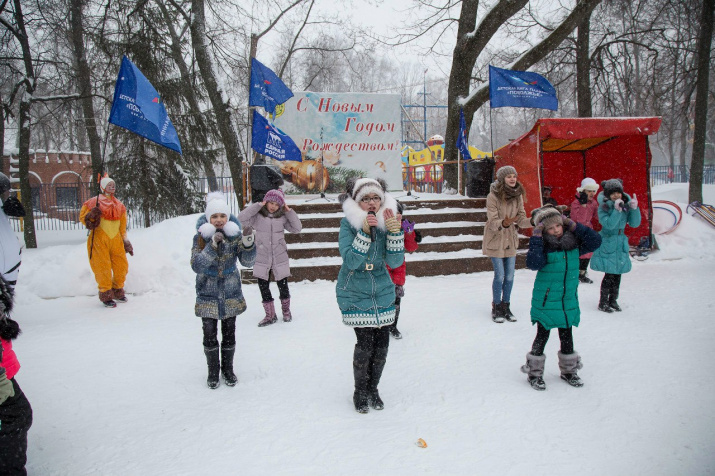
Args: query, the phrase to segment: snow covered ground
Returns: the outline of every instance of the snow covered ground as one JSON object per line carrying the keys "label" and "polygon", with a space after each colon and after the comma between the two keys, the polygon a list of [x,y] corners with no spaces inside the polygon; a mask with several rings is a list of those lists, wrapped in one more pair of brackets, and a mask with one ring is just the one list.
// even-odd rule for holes
{"label": "snow covered ground", "polygon": [[[249,309],[237,319],[237,386],[207,389],[200,320],[193,315],[194,287],[188,258],[195,217],[180,217],[131,234],[136,256],[130,257],[129,302],[114,309],[102,309],[86,259],[84,236],[38,235],[41,248],[24,252],[15,315],[24,331],[14,346],[23,367],[17,378],[33,406],[35,420],[29,436],[28,469],[31,475],[533,475],[715,475],[715,381],[709,372],[715,359],[715,294],[715,229],[688,215],[674,234],[657,237],[661,248],[623,277],[621,292],[622,313],[605,314],[596,310],[601,273],[590,272],[596,283],[580,287],[582,322],[574,333],[576,350],[582,354],[584,387],[576,390],[558,379],[556,334],[547,345],[546,392],[532,391],[519,369],[536,333],[528,318],[534,272],[518,269],[511,301],[518,323],[493,324],[489,318],[491,273],[408,279],[400,324],[405,339],[393,341],[380,389],[387,408],[359,416],[352,407],[352,356],[355,334],[341,323],[332,282],[292,283],[294,321],[259,329],[260,296],[256,285],[244,286]],[[652,196],[686,204],[687,191],[682,184],[657,187]],[[715,186],[707,186],[705,202],[715,201]],[[428,448],[416,447],[418,437],[427,441]]]}

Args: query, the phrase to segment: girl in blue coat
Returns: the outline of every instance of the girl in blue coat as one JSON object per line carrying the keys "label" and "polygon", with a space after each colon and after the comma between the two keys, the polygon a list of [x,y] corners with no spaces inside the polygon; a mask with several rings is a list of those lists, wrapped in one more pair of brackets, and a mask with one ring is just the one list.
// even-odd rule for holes
{"label": "girl in blue coat", "polygon": [[353,328],[357,338],[353,358],[355,388],[353,400],[356,411],[367,414],[369,407],[380,411],[384,406],[377,389],[386,361],[388,350],[390,329],[395,320],[395,289],[386,267],[397,268],[404,262],[404,234],[401,227],[401,217],[397,212],[397,201],[386,193],[385,182],[367,178],[348,180],[345,193],[340,196],[345,216],[341,222],[339,237],[339,250],[343,260],[336,286],[337,302],[342,314],[343,323]]}
{"label": "girl in blue coat", "polygon": [[626,224],[634,228],[639,226],[641,222],[641,215],[635,194],[631,197],[623,191],[623,184],[621,179],[611,179],[602,182],[603,191],[598,195],[597,200],[599,205],[598,214],[599,221],[602,226],[600,233],[602,240],[602,245],[593,255],[590,265],[593,270],[605,272],[601,285],[600,298],[598,309],[604,312],[610,313],[622,310],[617,302],[622,274],[629,272],[631,268],[628,239],[624,232]]}
{"label": "girl in blue coat", "polygon": [[577,292],[579,283],[579,256],[595,251],[601,243],[601,238],[594,230],[562,216],[556,208],[549,205],[532,212],[532,218],[535,225],[530,240],[526,263],[528,268],[538,271],[534,284],[531,307],[531,322],[537,326],[537,333],[530,352],[526,357],[527,361],[521,370],[528,375],[528,381],[535,390],[546,390],[543,374],[545,361],[544,351],[551,329],[557,328],[561,344],[561,349],[558,355],[561,378],[574,387],[579,387],[583,385],[576,371],[582,367],[580,355],[574,351],[573,344],[572,328],[580,323],[580,311]]}
{"label": "girl in blue coat", "polygon": [[[242,293],[240,273],[236,264],[237,259],[244,267],[251,267],[254,263],[257,249],[254,245],[254,233],[246,228],[242,235],[239,221],[232,215],[222,193],[210,193],[207,198],[206,213],[197,220],[197,233],[194,237],[191,256],[191,266],[196,275],[196,294],[195,315],[202,318],[203,332],[203,344],[208,366],[207,387],[214,389],[219,386],[219,372],[223,377],[227,386],[234,386],[238,381],[233,369],[233,361],[235,350],[235,317],[246,310],[246,303]],[[221,324],[222,339],[219,360],[219,345],[217,334],[219,320]]]}

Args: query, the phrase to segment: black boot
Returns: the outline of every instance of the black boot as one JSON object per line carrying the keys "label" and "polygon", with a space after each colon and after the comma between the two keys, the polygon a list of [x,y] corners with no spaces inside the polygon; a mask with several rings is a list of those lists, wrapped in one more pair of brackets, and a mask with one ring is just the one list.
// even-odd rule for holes
{"label": "black boot", "polygon": [[619,312],[623,310],[621,308],[618,304],[617,301],[619,294],[619,290],[617,289],[612,288],[610,291],[609,298],[608,302],[610,307],[615,311]]}
{"label": "black boot", "polygon": [[501,311],[502,315],[507,321],[512,322],[517,322],[513,314],[510,310],[509,303],[507,302],[502,302],[501,305]]}
{"label": "black boot", "polygon": [[378,392],[378,387],[385,364],[388,351],[387,347],[383,348],[375,348],[370,365],[370,373],[368,383],[368,402],[371,407],[376,410],[382,410],[384,407],[384,403],[381,399]]}
{"label": "black boot", "polygon": [[235,345],[228,347],[221,347],[221,373],[227,386],[232,387],[236,385],[238,381],[237,377],[234,372],[233,367],[233,362],[235,351]]}
{"label": "black boot", "polygon": [[502,313],[502,310],[501,303],[498,304],[492,303],[492,320],[496,323],[503,323],[504,321],[504,317]]}
{"label": "black boot", "polygon": [[219,346],[213,347],[204,347],[206,357],[208,366],[208,373],[207,384],[209,388],[214,389],[218,387],[219,385],[220,359],[219,361]]}
{"label": "black boot", "polygon": [[579,281],[582,283],[590,284],[594,282],[587,276],[587,275],[586,271],[582,270],[579,273]]}
{"label": "black boot", "polygon": [[400,305],[395,305],[396,309],[394,325],[390,326],[390,334],[396,339],[401,339],[402,337],[401,333],[400,332],[397,328],[397,324],[400,312]]}
{"label": "black boot", "polygon": [[370,354],[356,346],[354,351],[353,364],[355,387],[353,399],[355,410],[359,413],[368,413],[369,409],[368,404],[368,392],[367,388],[370,370]]}
{"label": "black boot", "polygon": [[612,308],[610,307],[609,302],[609,288],[602,283],[600,293],[600,298],[598,308],[598,310],[608,313],[614,312]]}

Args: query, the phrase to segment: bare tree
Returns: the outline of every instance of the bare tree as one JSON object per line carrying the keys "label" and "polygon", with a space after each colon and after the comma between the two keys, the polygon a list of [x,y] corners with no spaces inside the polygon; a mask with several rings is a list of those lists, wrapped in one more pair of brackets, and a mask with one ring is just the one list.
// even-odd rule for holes
{"label": "bare tree", "polygon": [[706,138],[709,78],[710,68],[710,53],[713,35],[713,12],[715,8],[715,0],[703,0],[701,8],[700,32],[698,42],[697,69],[698,67],[695,107],[695,123],[689,191],[689,202],[702,202],[702,192],[703,172]]}

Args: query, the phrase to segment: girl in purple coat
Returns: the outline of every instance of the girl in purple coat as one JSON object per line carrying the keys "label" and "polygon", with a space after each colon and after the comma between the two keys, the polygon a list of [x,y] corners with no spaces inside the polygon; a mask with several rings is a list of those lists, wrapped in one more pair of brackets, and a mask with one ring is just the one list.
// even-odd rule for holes
{"label": "girl in purple coat", "polygon": [[[570,219],[587,227],[593,229],[593,224],[597,222],[598,214],[598,204],[595,197],[599,187],[594,179],[588,177],[581,180],[581,186],[576,189],[577,193],[576,197],[571,204],[570,213]],[[587,275],[588,266],[593,253],[587,253],[579,257],[579,282],[591,284],[593,282]]]}
{"label": "girl in purple coat", "polygon": [[265,316],[257,326],[262,327],[275,323],[277,319],[274,301],[269,288],[270,274],[271,270],[278,286],[284,323],[293,320],[290,308],[290,295],[287,282],[290,273],[288,252],[284,234],[285,230],[294,233],[300,233],[302,225],[296,212],[286,205],[283,192],[279,189],[270,190],[265,194],[263,202],[255,203],[246,208],[237,216],[243,227],[250,227],[255,230],[257,254],[252,274],[257,278],[265,312]]}

